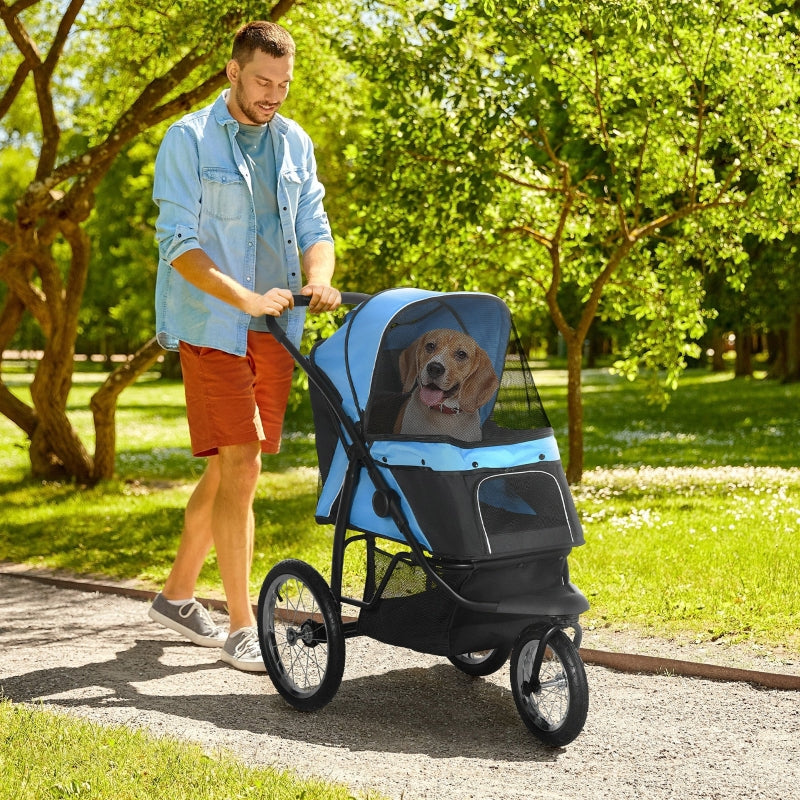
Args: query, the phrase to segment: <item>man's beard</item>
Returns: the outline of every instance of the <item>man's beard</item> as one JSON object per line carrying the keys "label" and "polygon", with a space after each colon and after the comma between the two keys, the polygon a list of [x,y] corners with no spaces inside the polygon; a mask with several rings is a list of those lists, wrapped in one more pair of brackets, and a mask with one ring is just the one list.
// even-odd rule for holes
{"label": "man's beard", "polygon": [[275,112],[267,113],[256,104],[249,101],[240,86],[235,86],[235,99],[237,104],[242,112],[253,125],[263,125],[270,121]]}

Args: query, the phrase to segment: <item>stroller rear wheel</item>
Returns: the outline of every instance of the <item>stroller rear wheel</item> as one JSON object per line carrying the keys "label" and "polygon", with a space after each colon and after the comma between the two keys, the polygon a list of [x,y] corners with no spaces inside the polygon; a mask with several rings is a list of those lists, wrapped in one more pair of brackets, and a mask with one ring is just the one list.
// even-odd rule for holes
{"label": "stroller rear wheel", "polygon": [[468,652],[448,657],[451,663],[464,673],[471,676],[487,676],[496,672],[503,667],[509,657],[510,647],[499,647],[493,649]]}
{"label": "stroller rear wheel", "polygon": [[549,746],[563,746],[573,741],[583,729],[588,711],[588,684],[582,660],[574,643],[562,630],[555,631],[547,643],[538,676],[533,674],[534,663],[540,640],[544,632],[540,626],[531,625],[520,634],[512,651],[510,669],[513,696],[522,720],[535,736]]}
{"label": "stroller rear wheel", "polygon": [[340,611],[326,582],[313,567],[303,561],[291,559],[276,564],[264,580],[259,598],[258,613],[258,629],[260,646],[268,673],[277,691],[293,706],[302,711],[314,711],[326,705],[338,691],[344,671],[345,647]]}

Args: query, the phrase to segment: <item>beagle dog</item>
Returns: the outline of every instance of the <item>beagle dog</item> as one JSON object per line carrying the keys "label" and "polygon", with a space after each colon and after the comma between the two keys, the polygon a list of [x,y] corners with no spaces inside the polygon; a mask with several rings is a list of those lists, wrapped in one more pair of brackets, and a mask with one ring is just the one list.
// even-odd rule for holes
{"label": "beagle dog", "polygon": [[394,428],[395,433],[414,435],[445,435],[465,441],[479,441],[482,437],[478,409],[491,399],[500,383],[489,357],[473,338],[459,331],[448,329],[435,329],[424,334],[402,352],[399,361],[399,369],[404,393],[411,393],[400,409]]}

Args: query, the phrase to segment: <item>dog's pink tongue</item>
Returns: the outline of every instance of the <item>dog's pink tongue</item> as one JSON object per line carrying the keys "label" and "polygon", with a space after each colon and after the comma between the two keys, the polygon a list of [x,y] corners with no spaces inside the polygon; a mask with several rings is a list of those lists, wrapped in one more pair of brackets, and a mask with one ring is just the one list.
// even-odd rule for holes
{"label": "dog's pink tongue", "polygon": [[434,387],[422,386],[420,389],[420,398],[425,405],[429,407],[437,406],[442,404],[445,398],[445,393],[440,388]]}

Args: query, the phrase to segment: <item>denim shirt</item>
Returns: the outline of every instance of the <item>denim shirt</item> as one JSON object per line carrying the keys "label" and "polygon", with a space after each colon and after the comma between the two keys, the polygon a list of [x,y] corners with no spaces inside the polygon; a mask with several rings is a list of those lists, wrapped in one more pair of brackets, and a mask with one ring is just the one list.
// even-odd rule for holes
{"label": "denim shirt", "polygon": [[[170,265],[179,256],[197,247],[205,251],[219,269],[247,288],[255,288],[256,248],[256,223],[251,176],[235,138],[239,125],[226,108],[227,89],[213,104],[182,118],[168,129],[155,160],[153,199],[159,209],[155,232],[160,256],[156,284],[156,322],[158,342],[167,349],[177,349],[179,341],[221,350],[237,355],[245,355],[250,315],[190,284]],[[320,241],[334,242],[323,204],[324,189],[316,174],[316,164],[311,139],[295,122],[276,114],[270,122],[278,168],[277,196],[287,267],[287,288],[297,294],[303,284],[299,252]],[[297,345],[302,335],[305,307],[287,312],[287,337]]]}

